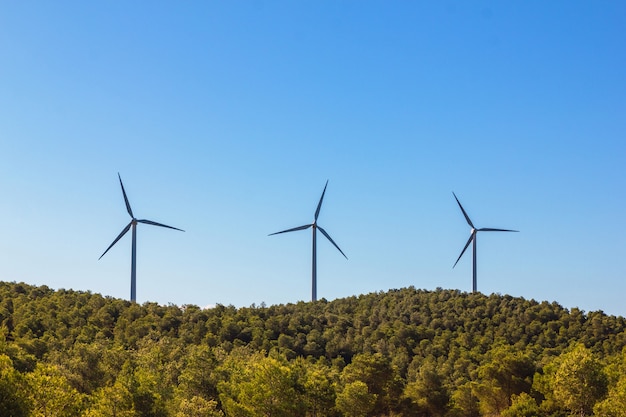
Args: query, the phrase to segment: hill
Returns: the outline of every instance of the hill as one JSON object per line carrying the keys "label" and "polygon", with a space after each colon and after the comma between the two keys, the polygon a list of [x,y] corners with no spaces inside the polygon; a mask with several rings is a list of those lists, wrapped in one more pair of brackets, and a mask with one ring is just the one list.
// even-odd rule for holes
{"label": "hill", "polygon": [[593,411],[607,417],[626,409],[625,318],[564,308],[558,304],[494,294],[466,293],[450,290],[427,291],[407,288],[328,301],[242,308],[219,305],[212,309],[147,303],[143,305],[90,293],[0,282],[0,415],[109,416],[455,416],[590,415]]}

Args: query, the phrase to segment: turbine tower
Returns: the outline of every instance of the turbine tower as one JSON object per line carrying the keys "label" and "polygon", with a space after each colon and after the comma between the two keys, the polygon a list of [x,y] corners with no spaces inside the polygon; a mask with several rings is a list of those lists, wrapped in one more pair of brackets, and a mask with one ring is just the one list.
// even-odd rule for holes
{"label": "turbine tower", "polygon": [[453,191],[453,194],[468,224],[471,228],[471,233],[469,238],[453,267],[454,268],[465,252],[469,245],[469,244],[473,242],[473,270],[472,291],[475,292],[477,291],[477,269],[476,254],[477,252],[476,247],[477,233],[486,231],[505,232],[519,232],[516,230],[501,229],[491,228],[484,228],[476,229],[473,224],[457,197]]}
{"label": "turbine tower", "polygon": [[124,199],[126,205],[127,211],[131,218],[130,222],[115,239],[99,258],[99,260],[132,228],[131,276],[131,290],[130,297],[132,302],[136,302],[136,229],[137,223],[141,223],[168,228],[185,232],[184,230],[149,220],[141,219],[136,219],[133,213],[130,205],[119,173],[118,176],[122,190]]}
{"label": "turbine tower", "polygon": [[320,211],[328,182],[328,179],[316,209],[313,223],[293,228],[270,234],[269,236],[284,233],[312,228],[312,301],[317,301],[317,288],[316,265],[316,231],[319,230],[336,248],[347,260],[348,258],[323,228],[317,224],[317,221]]}

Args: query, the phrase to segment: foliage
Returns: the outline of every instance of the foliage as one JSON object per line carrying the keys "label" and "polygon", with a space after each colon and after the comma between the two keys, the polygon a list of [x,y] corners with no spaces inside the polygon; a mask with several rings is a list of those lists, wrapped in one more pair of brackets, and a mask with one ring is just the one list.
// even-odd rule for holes
{"label": "foliage", "polygon": [[293,378],[293,373],[289,365],[271,357],[260,357],[256,355],[249,358],[248,362],[232,364],[229,370],[230,374],[226,381],[219,385],[221,393],[220,398],[228,415],[237,415],[255,417],[267,416],[288,417],[302,415],[302,403],[295,389]]}
{"label": "foliage", "polygon": [[446,414],[450,400],[450,396],[443,377],[437,370],[434,364],[430,362],[421,366],[415,381],[410,382],[405,386],[404,393],[405,397],[409,399],[414,407],[421,413],[436,417],[443,416]]}
{"label": "foliage", "polygon": [[557,304],[494,294],[487,295],[449,290],[424,291],[411,288],[318,302],[242,308],[219,305],[212,309],[146,303],[142,305],[90,293],[0,282],[0,415],[25,416],[183,416],[425,416],[564,416],[568,413],[622,416],[626,406],[625,319],[598,312],[585,313],[577,309],[567,310]]}
{"label": "foliage", "polygon": [[188,400],[183,400],[180,406],[180,410],[175,415],[175,417],[223,417],[224,413],[218,409],[218,403],[214,400],[207,400],[199,396],[195,396]]}
{"label": "foliage", "polygon": [[0,415],[5,416],[20,417],[27,416],[29,412],[27,403],[23,395],[20,395],[20,391],[24,391],[26,388],[23,376],[18,371],[14,369],[13,364],[10,358],[4,354],[0,354]]}
{"label": "foliage", "polygon": [[595,403],[605,395],[607,387],[607,383],[606,376],[603,372],[600,363],[595,359],[590,351],[582,345],[576,345],[573,350],[564,354],[561,363],[555,375],[554,386],[554,396],[558,400],[568,409],[573,413],[582,416],[591,414]]}
{"label": "foliage", "polygon": [[75,388],[71,387],[68,381],[63,375],[60,369],[51,364],[40,363],[33,372],[26,375],[26,380],[28,387],[27,399],[32,406],[31,415],[38,417],[69,417],[78,415],[83,407],[84,396],[79,393]]}
{"label": "foliage", "polygon": [[605,399],[594,406],[594,414],[606,417],[626,417],[626,349],[622,354],[618,363],[613,366],[611,365],[607,366],[606,373],[614,375],[614,383],[609,387],[608,395]]}
{"label": "foliage", "polygon": [[498,414],[512,405],[512,396],[529,391],[532,384],[532,378],[535,372],[535,366],[529,356],[518,351],[509,345],[499,345],[489,351],[488,356],[489,360],[478,368],[478,375],[481,381],[476,390],[481,408],[485,414]]}
{"label": "foliage", "polygon": [[502,412],[502,417],[537,417],[540,413],[540,409],[537,404],[535,399],[525,392],[520,393],[522,394],[517,395],[513,394],[511,404],[511,406]]}
{"label": "foliage", "polygon": [[373,411],[378,395],[369,392],[367,384],[359,380],[358,380],[347,383],[341,392],[337,396],[336,402],[338,410],[342,412],[347,417],[364,417],[368,415]]}

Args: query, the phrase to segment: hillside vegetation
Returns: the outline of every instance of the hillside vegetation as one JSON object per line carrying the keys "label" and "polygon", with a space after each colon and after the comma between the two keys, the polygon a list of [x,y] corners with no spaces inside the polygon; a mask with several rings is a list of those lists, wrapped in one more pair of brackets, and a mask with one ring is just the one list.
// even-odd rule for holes
{"label": "hillside vegetation", "polygon": [[90,293],[0,282],[0,416],[165,416],[291,416],[564,416],[571,415],[626,416],[626,319],[595,312],[569,311],[557,304],[507,296],[463,293],[453,290],[424,291],[411,288],[318,302],[243,308],[219,305],[213,309],[147,303],[143,305]]}

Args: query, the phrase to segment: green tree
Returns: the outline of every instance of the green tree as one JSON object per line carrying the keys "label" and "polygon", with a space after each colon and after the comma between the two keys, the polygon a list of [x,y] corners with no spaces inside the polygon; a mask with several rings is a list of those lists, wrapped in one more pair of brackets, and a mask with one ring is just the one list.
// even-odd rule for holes
{"label": "green tree", "polygon": [[400,401],[402,390],[400,382],[393,369],[389,358],[379,353],[373,354],[362,354],[356,355],[352,358],[352,362],[344,368],[341,374],[341,379],[342,383],[347,384],[358,381],[364,382],[367,386],[370,393],[376,395],[376,401],[374,407],[373,412],[379,415],[389,414],[391,411]]}
{"label": "green tree", "polygon": [[599,416],[608,417],[626,417],[626,350],[623,351],[616,363],[609,364],[605,369],[606,373],[611,376],[611,385],[606,398],[598,403],[594,407],[594,414]]}
{"label": "green tree", "polygon": [[432,363],[425,363],[419,370],[416,380],[407,384],[404,390],[404,396],[410,399],[414,405],[422,412],[429,416],[437,417],[444,416],[448,408],[448,404],[450,400],[450,396],[448,391],[444,385],[442,377]]}
{"label": "green tree", "polygon": [[13,364],[10,358],[4,354],[0,354],[0,416],[24,417],[28,416],[29,412],[26,399],[24,395],[25,389],[25,384],[23,376],[13,368]]}
{"label": "green tree", "polygon": [[250,382],[242,384],[240,395],[240,401],[248,406],[253,412],[253,416],[262,416],[291,417],[297,415],[302,408],[298,401],[290,368],[286,365],[273,358],[264,358],[257,365],[253,367]]}
{"label": "green tree", "polygon": [[294,379],[291,369],[284,363],[274,358],[253,356],[249,358],[247,362],[239,363],[240,359],[245,361],[246,357],[230,357],[231,363],[228,367],[228,380],[219,384],[220,397],[224,410],[228,415],[258,417],[264,416],[281,417],[292,417],[304,414],[304,407],[295,389]]}
{"label": "green tree", "polygon": [[129,359],[123,365],[112,388],[105,388],[97,392],[95,399],[95,406],[99,407],[106,410],[115,410],[126,413],[130,416],[147,417],[162,417],[167,416],[166,405],[166,400],[159,391],[160,384],[157,380],[159,376],[154,374],[152,370],[138,366],[133,359]]}
{"label": "green tree", "polygon": [[188,347],[187,353],[183,359],[183,368],[178,379],[179,388],[190,396],[200,396],[209,399],[213,399],[217,398],[217,380],[216,369],[218,365],[217,360],[211,348],[205,345],[192,345]]}
{"label": "green tree", "polygon": [[138,417],[140,414],[135,411],[134,407],[132,394],[125,384],[119,380],[112,386],[108,387],[104,387],[96,391],[91,397],[91,404],[83,417],[99,417],[103,416],[122,417]]}
{"label": "green tree", "polygon": [[167,398],[162,393],[161,386],[161,382],[156,374],[147,369],[140,367],[136,367],[130,377],[130,384],[133,401],[133,409],[142,417],[163,417],[167,416],[166,406]]}
{"label": "green tree", "polygon": [[478,374],[480,381],[476,391],[480,402],[480,406],[484,414],[498,414],[511,405],[512,395],[530,391],[532,384],[532,379],[535,369],[533,361],[527,356],[508,345],[501,345],[492,349],[486,356],[486,362],[478,368]]}
{"label": "green tree", "polygon": [[184,399],[180,405],[179,410],[175,415],[175,417],[223,417],[224,413],[218,409],[217,402],[214,400],[207,400],[204,398],[199,396],[195,396],[188,400]]}
{"label": "green tree", "polygon": [[554,396],[559,401],[574,414],[581,416],[590,415],[596,402],[602,398],[606,393],[607,389],[607,380],[600,364],[593,355],[590,350],[580,344],[575,346],[573,350],[564,354],[561,362],[555,376],[554,385]]}
{"label": "green tree", "polygon": [[555,398],[554,389],[555,376],[563,357],[557,357],[551,359],[545,358],[546,363],[538,369],[534,376],[533,381],[532,390],[541,396],[539,404],[542,415],[553,416],[557,417],[566,415],[566,411],[561,402]]}
{"label": "green tree", "polygon": [[453,415],[459,415],[465,417],[477,417],[481,416],[479,406],[478,399],[474,393],[476,384],[471,382],[467,382],[457,387],[458,388],[453,392],[451,400],[453,406],[452,411]]}
{"label": "green tree", "polygon": [[31,416],[36,417],[73,417],[80,414],[83,407],[84,397],[74,388],[70,385],[68,381],[59,369],[56,366],[39,363],[33,372],[26,375],[27,382],[29,387],[29,400],[32,405]]}
{"label": "green tree", "polygon": [[610,389],[607,398],[595,405],[593,409],[595,415],[606,417],[626,417],[626,375],[621,377],[616,386]]}
{"label": "green tree", "polygon": [[336,401],[336,408],[340,411],[347,417],[366,417],[374,408],[377,396],[368,392],[368,386],[364,382],[356,380],[347,384],[341,392],[337,394]]}
{"label": "green tree", "polygon": [[108,345],[94,342],[89,344],[76,342],[70,349],[53,352],[48,356],[48,360],[53,363],[63,367],[69,382],[82,393],[90,394],[99,387],[112,382],[110,378],[112,376],[106,374],[103,368],[104,362],[103,357],[108,351]]}
{"label": "green tree", "polygon": [[291,362],[291,366],[297,381],[297,390],[301,393],[301,397],[308,414],[313,417],[319,417],[329,415],[334,407],[336,397],[335,392],[334,385],[338,378],[337,371],[321,363],[312,363],[300,357]]}
{"label": "green tree", "polygon": [[512,397],[511,406],[502,412],[502,417],[538,417],[540,414],[540,409],[535,399],[528,394],[524,392],[518,395],[513,394]]}

